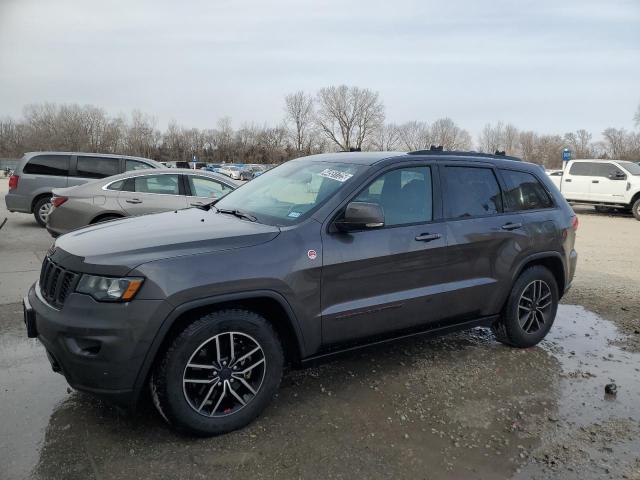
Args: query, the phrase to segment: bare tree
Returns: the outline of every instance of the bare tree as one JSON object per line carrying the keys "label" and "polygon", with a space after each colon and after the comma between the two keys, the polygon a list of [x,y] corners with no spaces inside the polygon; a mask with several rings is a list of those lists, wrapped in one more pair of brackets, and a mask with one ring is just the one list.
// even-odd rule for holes
{"label": "bare tree", "polygon": [[498,150],[502,150],[504,145],[504,126],[502,122],[498,122],[494,127],[489,123],[486,124],[479,137],[479,147],[481,151],[488,153],[493,153]]}
{"label": "bare tree", "polygon": [[377,93],[370,90],[342,85],[323,88],[317,93],[317,108],[316,121],[319,128],[325,136],[342,150],[349,150],[353,148],[360,149],[373,133],[384,121],[384,107]]}
{"label": "bare tree", "polygon": [[393,124],[383,124],[375,131],[371,138],[370,145],[370,149],[380,151],[391,151],[399,148],[400,142],[400,131],[397,125],[392,123]]}
{"label": "bare tree", "polygon": [[634,123],[636,128],[640,128],[640,103],[637,108],[636,112],[634,116]]}
{"label": "bare tree", "polygon": [[290,130],[290,135],[293,140],[295,150],[300,153],[305,152],[309,153],[310,145],[310,131],[313,127],[313,98],[301,91],[285,96],[285,121]]}
{"label": "bare tree", "polygon": [[442,146],[444,150],[467,150],[471,148],[471,144],[472,142],[470,134],[465,130],[456,125],[454,121],[449,118],[443,118],[437,120],[432,124],[430,137],[436,146]]}
{"label": "bare tree", "polygon": [[590,158],[594,156],[594,151],[591,140],[593,135],[584,129],[580,129],[575,132],[570,132],[565,134],[564,139],[571,150],[573,154],[573,158]]}
{"label": "bare tree", "polygon": [[429,127],[426,123],[417,121],[411,121],[403,124],[398,127],[399,131],[399,137],[402,148],[411,151],[419,150],[429,148],[434,142],[431,136],[431,131]]}

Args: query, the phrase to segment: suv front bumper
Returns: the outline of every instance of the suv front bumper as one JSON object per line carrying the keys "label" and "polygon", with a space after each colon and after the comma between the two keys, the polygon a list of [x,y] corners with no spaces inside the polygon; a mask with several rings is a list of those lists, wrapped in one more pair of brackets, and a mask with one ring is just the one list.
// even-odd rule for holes
{"label": "suv front bumper", "polygon": [[154,337],[170,310],[168,304],[161,300],[141,300],[124,303],[101,303],[86,295],[75,293],[70,294],[61,310],[54,308],[43,299],[37,283],[30,288],[24,303],[25,321],[44,346],[53,369],[63,374],[70,385],[75,389],[95,394],[124,408],[133,407],[136,399],[134,392],[140,370]]}

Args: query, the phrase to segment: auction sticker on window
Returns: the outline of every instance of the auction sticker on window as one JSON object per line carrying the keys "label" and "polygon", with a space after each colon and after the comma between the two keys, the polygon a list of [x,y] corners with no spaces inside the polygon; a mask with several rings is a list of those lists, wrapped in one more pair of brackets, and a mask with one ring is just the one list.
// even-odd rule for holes
{"label": "auction sticker on window", "polygon": [[346,181],[351,178],[353,174],[327,168],[318,174],[322,177],[329,178],[338,181],[342,183]]}

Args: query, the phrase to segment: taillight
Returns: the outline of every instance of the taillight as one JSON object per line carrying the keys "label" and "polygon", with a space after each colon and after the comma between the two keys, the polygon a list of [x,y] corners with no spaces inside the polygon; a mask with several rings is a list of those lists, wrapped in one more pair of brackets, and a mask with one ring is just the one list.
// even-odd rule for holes
{"label": "taillight", "polygon": [[9,190],[11,190],[16,189],[18,185],[19,177],[18,175],[11,175],[9,178],[9,182],[8,186]]}
{"label": "taillight", "polygon": [[68,197],[60,196],[54,196],[52,199],[51,204],[52,202],[53,207],[58,207],[64,203],[68,200]]}
{"label": "taillight", "polygon": [[571,220],[571,226],[574,231],[577,231],[579,225],[579,221],[577,215],[575,216],[573,216]]}

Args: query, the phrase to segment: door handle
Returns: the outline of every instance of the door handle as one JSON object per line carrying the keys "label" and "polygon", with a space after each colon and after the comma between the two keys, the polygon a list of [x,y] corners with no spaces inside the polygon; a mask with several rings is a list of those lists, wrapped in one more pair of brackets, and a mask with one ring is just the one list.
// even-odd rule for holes
{"label": "door handle", "polygon": [[138,204],[142,203],[142,200],[133,198],[135,199],[127,199],[126,202],[132,204]]}
{"label": "door handle", "polygon": [[592,183],[596,184],[599,183],[599,180],[592,180]]}
{"label": "door handle", "polygon": [[504,230],[510,231],[513,230],[518,229],[522,227],[522,223],[508,223],[500,227]]}
{"label": "door handle", "polygon": [[565,179],[565,182],[570,182],[573,180],[569,179]]}
{"label": "door handle", "polygon": [[441,234],[436,233],[436,234],[423,233],[415,237],[415,240],[418,241],[428,242],[441,238]]}

